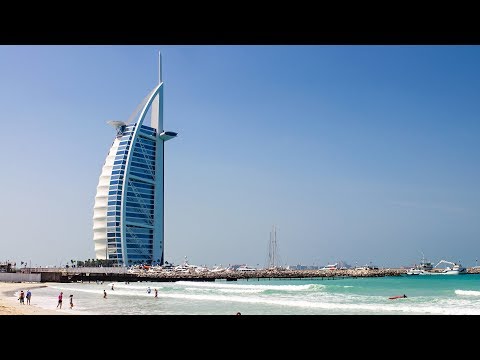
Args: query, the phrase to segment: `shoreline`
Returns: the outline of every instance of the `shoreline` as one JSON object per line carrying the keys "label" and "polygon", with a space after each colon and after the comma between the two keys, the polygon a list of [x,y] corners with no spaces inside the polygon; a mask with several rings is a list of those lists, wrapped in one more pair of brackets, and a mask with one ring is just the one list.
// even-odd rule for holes
{"label": "shoreline", "polygon": [[33,293],[32,298],[32,305],[21,305],[17,299],[16,301],[13,295],[16,291],[23,290],[47,287],[45,284],[33,283],[14,283],[0,282],[0,315],[69,315],[65,313],[53,310],[45,309],[35,305],[35,298]]}
{"label": "shoreline", "polygon": [[[31,268],[26,274],[36,274],[41,283],[53,282],[57,283],[94,282],[133,282],[154,281],[165,282],[188,281],[209,281],[224,280],[229,281],[271,279],[296,279],[319,278],[328,280],[339,278],[355,278],[401,276],[405,276],[408,270],[407,268],[383,268],[367,269],[363,268],[347,269],[337,269],[297,270],[280,268],[270,269],[258,269],[246,271],[201,271],[191,268],[186,271],[155,271],[141,267],[134,269],[111,267],[82,267],[78,268],[63,268],[53,269]],[[467,268],[467,274],[480,274],[480,268]],[[25,280],[21,275],[25,275],[24,270],[17,276],[19,282]]]}

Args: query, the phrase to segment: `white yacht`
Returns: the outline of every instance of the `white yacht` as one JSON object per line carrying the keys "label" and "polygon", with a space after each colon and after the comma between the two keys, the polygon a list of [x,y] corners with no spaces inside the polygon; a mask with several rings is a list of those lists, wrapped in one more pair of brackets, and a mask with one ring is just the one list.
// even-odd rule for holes
{"label": "white yacht", "polygon": [[413,267],[409,269],[406,273],[406,275],[421,275],[425,273],[427,271],[419,269],[415,267]]}
{"label": "white yacht", "polygon": [[465,274],[467,273],[467,269],[460,264],[458,263],[450,262],[445,260],[441,260],[435,267],[435,268],[439,265],[443,263],[449,264],[453,266],[448,266],[439,272],[436,273],[438,274],[453,275],[458,275]]}
{"label": "white yacht", "polygon": [[[461,266],[461,264],[448,261],[442,260],[434,266],[431,262],[426,261],[424,257],[419,265],[417,265],[408,270],[406,274],[409,275],[458,275],[467,273],[467,269]],[[443,263],[452,265],[442,269],[437,269],[438,266]]]}
{"label": "white yacht", "polygon": [[338,263],[334,263],[336,264],[329,264],[319,269],[320,270],[337,270],[338,268]]}
{"label": "white yacht", "polygon": [[226,268],[224,268],[220,265],[221,266],[216,266],[212,269],[208,270],[211,272],[222,272],[226,271]]}
{"label": "white yacht", "polygon": [[423,256],[421,261],[419,265],[416,265],[408,270],[406,274],[409,275],[422,275],[427,274],[434,268],[433,263],[430,262],[426,260],[424,256]]}
{"label": "white yacht", "polygon": [[375,265],[367,264],[366,265],[354,268],[356,269],[354,270],[379,270],[379,267]]}
{"label": "white yacht", "polygon": [[256,271],[257,269],[249,267],[247,265],[243,265],[239,267],[235,270],[240,271]]}
{"label": "white yacht", "polygon": [[192,265],[194,264],[189,264],[187,256],[185,256],[183,264],[174,267],[173,270],[177,272],[187,273],[190,272],[202,272],[207,271],[207,268],[204,266]]}

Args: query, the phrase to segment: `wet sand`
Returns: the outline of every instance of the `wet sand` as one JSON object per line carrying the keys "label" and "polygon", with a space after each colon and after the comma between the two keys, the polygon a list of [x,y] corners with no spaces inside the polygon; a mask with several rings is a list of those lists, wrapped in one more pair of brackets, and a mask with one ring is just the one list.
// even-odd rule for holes
{"label": "wet sand", "polygon": [[0,315],[67,315],[63,312],[45,309],[35,306],[35,292],[32,291],[32,296],[31,305],[27,305],[25,299],[25,305],[20,304],[16,297],[13,294],[17,291],[23,290],[26,294],[27,289],[33,290],[33,289],[48,286],[44,284],[34,283],[10,283],[0,282]]}

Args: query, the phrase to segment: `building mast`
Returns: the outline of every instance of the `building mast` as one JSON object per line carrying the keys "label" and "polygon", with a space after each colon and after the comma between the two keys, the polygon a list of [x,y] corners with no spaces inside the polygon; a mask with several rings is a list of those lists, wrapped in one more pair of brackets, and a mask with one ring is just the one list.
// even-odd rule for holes
{"label": "building mast", "polygon": [[162,81],[162,59],[161,52],[159,52],[159,85]]}

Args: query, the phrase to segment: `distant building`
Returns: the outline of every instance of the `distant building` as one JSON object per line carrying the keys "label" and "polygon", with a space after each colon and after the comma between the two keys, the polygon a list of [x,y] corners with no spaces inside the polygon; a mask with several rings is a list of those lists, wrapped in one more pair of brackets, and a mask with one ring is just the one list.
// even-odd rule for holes
{"label": "distant building", "polygon": [[17,264],[11,264],[13,263],[6,261],[8,262],[1,262],[0,265],[0,271],[1,273],[10,272],[15,272],[15,268],[13,267]]}
{"label": "distant building", "polygon": [[[93,236],[96,259],[107,259],[116,261],[120,265],[129,265],[137,263],[154,263],[163,264],[164,260],[164,142],[177,136],[176,132],[164,131],[163,126],[163,84],[160,73],[160,82],[145,98],[138,110],[130,117],[133,122],[111,121],[107,122],[115,128],[116,134],[105,161],[100,176],[95,199],[93,222]],[[149,114],[151,119],[151,125],[147,126],[142,123]]]}

